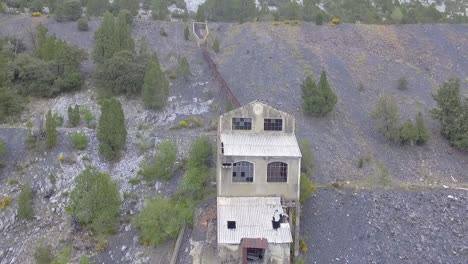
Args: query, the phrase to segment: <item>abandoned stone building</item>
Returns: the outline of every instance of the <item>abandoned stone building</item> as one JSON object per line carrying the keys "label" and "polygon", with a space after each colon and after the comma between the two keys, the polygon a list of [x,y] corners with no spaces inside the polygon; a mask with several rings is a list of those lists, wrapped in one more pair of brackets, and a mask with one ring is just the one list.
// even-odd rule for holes
{"label": "abandoned stone building", "polygon": [[[293,241],[291,222],[292,218],[288,215],[291,208],[298,210],[301,154],[295,135],[295,120],[293,116],[261,102],[256,101],[222,115],[219,120],[217,152],[217,225],[218,256],[220,263],[290,263],[290,245]],[[299,210],[296,215],[298,224]],[[294,228],[297,233],[299,228]]]}

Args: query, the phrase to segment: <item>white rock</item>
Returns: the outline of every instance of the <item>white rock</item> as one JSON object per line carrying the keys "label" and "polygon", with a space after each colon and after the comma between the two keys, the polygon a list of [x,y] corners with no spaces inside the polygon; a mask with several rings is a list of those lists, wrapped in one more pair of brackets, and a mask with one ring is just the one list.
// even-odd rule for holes
{"label": "white rock", "polygon": [[124,252],[127,248],[128,247],[124,245],[123,247],[122,245],[121,252]]}

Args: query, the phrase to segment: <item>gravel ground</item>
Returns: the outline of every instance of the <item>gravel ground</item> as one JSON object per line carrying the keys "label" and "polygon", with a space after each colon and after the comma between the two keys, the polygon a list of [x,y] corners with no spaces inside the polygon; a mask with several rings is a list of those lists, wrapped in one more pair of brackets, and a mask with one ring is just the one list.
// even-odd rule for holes
{"label": "gravel ground", "polygon": [[468,258],[468,239],[466,235],[468,231],[468,192],[461,190],[428,190],[415,192],[411,191],[390,190],[359,191],[355,190],[320,189],[312,199],[303,206],[303,214],[301,220],[301,235],[307,241],[309,250],[305,255],[308,263],[460,263],[465,263]]}

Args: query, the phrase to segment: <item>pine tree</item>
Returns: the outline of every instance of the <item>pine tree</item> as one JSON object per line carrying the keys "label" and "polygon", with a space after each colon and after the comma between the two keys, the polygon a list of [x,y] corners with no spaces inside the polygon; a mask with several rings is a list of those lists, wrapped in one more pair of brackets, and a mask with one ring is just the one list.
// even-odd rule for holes
{"label": "pine tree", "polygon": [[169,84],[165,76],[160,67],[158,59],[156,52],[152,57],[150,61],[147,66],[144,78],[142,93],[143,100],[145,107],[150,109],[157,110],[162,110],[166,105],[169,94]]}
{"label": "pine tree", "polygon": [[303,83],[301,87],[302,91],[303,106],[303,110],[306,114],[321,115],[325,115],[333,110],[337,102],[337,98],[330,86],[327,79],[326,72],[323,70],[318,85],[317,85],[311,76],[307,76]]}
{"label": "pine tree", "polygon": [[93,58],[96,63],[101,64],[106,60],[112,57],[115,53],[125,50],[134,53],[135,49],[134,42],[131,35],[131,29],[124,14],[120,14],[117,20],[111,13],[107,12],[105,13],[101,26],[95,34],[95,45],[93,53]]}
{"label": "pine tree", "polygon": [[167,7],[167,3],[166,0],[152,0],[151,8],[152,10],[152,18],[156,20],[166,20],[169,14],[169,11]]}
{"label": "pine tree", "polygon": [[318,85],[323,97],[323,106],[321,112],[321,114],[325,114],[331,112],[334,108],[337,102],[337,97],[336,95],[331,88],[328,81],[326,72],[322,71],[320,78],[319,84]]}
{"label": "pine tree", "polygon": [[108,10],[110,5],[108,0],[87,0],[86,11],[87,9],[87,14],[90,16],[100,16],[105,12]]}
{"label": "pine tree", "polygon": [[415,128],[417,137],[416,138],[416,144],[420,145],[425,143],[430,137],[430,133],[426,126],[425,125],[423,117],[421,112],[418,112],[416,116],[416,124]]}
{"label": "pine tree", "polygon": [[409,143],[412,145],[416,142],[417,138],[417,133],[416,129],[411,120],[408,120],[402,124],[400,131],[400,137],[401,143]]}
{"label": "pine tree", "polygon": [[196,17],[196,21],[199,22],[204,22],[206,21],[206,17],[204,7],[203,5],[199,5],[197,10]]}
{"label": "pine tree", "polygon": [[314,95],[319,93],[319,91],[315,81],[311,75],[308,75],[301,85],[302,97],[303,102],[302,106],[303,110],[306,114],[313,114],[319,111],[317,109],[317,106],[314,101]]}
{"label": "pine tree", "polygon": [[380,97],[372,114],[372,118],[375,120],[378,131],[382,133],[387,139],[391,140],[396,143],[400,141],[400,135],[399,118],[400,120],[399,108],[394,98],[390,96],[384,96]]}
{"label": "pine tree", "polygon": [[109,161],[115,161],[120,157],[120,153],[126,144],[127,132],[125,125],[125,119],[123,110],[120,102],[114,98],[104,99],[101,104],[101,114],[99,122],[98,132],[97,136],[99,140],[99,150],[101,155]]}
{"label": "pine tree", "polygon": [[132,15],[132,16],[136,16],[138,14],[139,6],[139,1],[133,0],[117,0],[119,1],[114,1],[115,6],[120,10],[125,10],[123,9],[129,10]]}
{"label": "pine tree", "polygon": [[56,125],[57,127],[56,121],[52,114],[51,110],[49,110],[46,116],[46,144],[49,149],[55,147],[57,142],[57,136]]}

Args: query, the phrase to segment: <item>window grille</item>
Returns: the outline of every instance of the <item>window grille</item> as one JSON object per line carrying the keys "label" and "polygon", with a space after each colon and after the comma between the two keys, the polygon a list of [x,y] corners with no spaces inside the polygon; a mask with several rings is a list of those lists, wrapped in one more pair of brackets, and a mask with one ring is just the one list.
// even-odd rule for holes
{"label": "window grille", "polygon": [[245,161],[241,161],[239,162],[233,163],[232,176],[232,181],[235,182],[253,182],[253,171],[254,167],[253,163]]}
{"label": "window grille", "polygon": [[282,119],[264,119],[264,130],[267,131],[282,131]]}
{"label": "window grille", "polygon": [[287,182],[288,165],[286,163],[282,162],[272,162],[267,165],[267,182]]}
{"label": "window grille", "polygon": [[252,118],[232,118],[232,129],[235,130],[251,130],[252,128]]}

